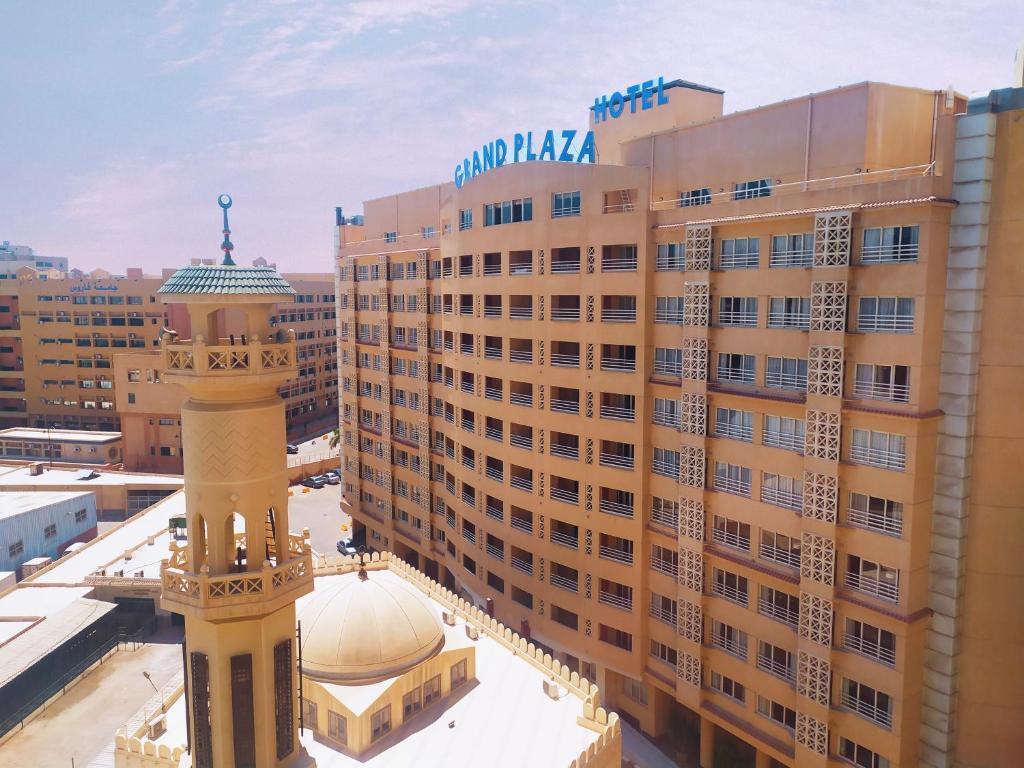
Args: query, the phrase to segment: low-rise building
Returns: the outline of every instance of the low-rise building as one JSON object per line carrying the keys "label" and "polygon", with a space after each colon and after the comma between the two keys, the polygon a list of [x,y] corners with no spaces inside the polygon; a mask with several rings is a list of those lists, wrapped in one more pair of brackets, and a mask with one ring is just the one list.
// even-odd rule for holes
{"label": "low-rise building", "polygon": [[120,464],[122,455],[121,434],[117,432],[29,428],[25,426],[0,430],[0,460],[40,460],[55,463],[86,464],[112,467]]}
{"label": "low-rise building", "polygon": [[96,496],[90,491],[0,491],[0,571],[17,571],[26,563],[37,558],[57,558],[73,542],[94,538],[97,529]]}

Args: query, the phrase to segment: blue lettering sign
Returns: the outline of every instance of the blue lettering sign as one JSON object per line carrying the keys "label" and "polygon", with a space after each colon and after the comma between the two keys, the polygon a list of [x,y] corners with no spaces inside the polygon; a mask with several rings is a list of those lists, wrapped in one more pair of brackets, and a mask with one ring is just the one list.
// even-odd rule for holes
{"label": "blue lettering sign", "polygon": [[[589,130],[584,134],[578,151],[573,152],[573,143],[579,132],[567,129],[559,132],[548,130],[544,133],[539,152],[534,151],[533,136],[532,132],[513,134],[511,158],[509,154],[509,146],[505,139],[499,138],[483,146],[480,150],[476,150],[455,167],[453,176],[456,188],[461,188],[469,179],[510,162],[515,163],[534,160],[585,163],[595,164],[595,146],[593,133]],[[561,139],[560,150],[556,136],[560,135]]]}
{"label": "blue lettering sign", "polygon": [[631,85],[627,87],[625,96],[619,91],[595,98],[593,109],[595,124],[620,117],[624,111],[627,103],[631,114],[636,113],[638,98],[640,103],[640,111],[645,111],[649,109],[667,104],[669,100],[665,90],[664,77],[659,77],[657,81],[649,80],[639,84]]}

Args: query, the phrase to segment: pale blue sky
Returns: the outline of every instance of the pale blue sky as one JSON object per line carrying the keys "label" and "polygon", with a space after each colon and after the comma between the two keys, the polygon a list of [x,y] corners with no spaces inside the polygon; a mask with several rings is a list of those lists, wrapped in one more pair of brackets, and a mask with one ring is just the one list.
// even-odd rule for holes
{"label": "pale blue sky", "polygon": [[487,140],[522,130],[583,127],[594,96],[662,74],[724,88],[729,112],[867,79],[972,92],[1009,85],[1014,53],[1024,34],[1024,3],[1019,0],[909,0],[776,3],[750,0],[625,2],[472,2],[468,0],[359,0],[355,2],[108,2],[0,0],[0,239],[31,245],[42,253],[68,256],[76,267],[176,266],[195,256],[219,256],[219,192],[233,194],[232,229],[240,264],[262,255],[287,270],[330,270],[334,205],[358,213],[362,200],[449,179],[456,162]]}

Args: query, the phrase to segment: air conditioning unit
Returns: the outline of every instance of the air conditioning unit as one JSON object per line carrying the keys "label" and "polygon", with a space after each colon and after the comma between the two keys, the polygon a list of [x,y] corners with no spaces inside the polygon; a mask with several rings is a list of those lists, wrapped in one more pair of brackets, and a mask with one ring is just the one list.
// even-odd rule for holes
{"label": "air conditioning unit", "polygon": [[442,614],[443,620],[445,624],[450,626],[454,626],[456,622],[456,618],[454,612],[443,611]]}
{"label": "air conditioning unit", "polygon": [[465,626],[465,631],[468,638],[472,640],[479,640],[479,631],[477,627],[467,623]]}
{"label": "air conditioning unit", "polygon": [[545,694],[550,698],[557,701],[560,697],[559,687],[556,681],[552,679],[545,679],[543,682],[543,689]]}
{"label": "air conditioning unit", "polygon": [[152,741],[159,739],[167,730],[166,719],[165,715],[158,718],[150,722],[147,727],[147,738]]}

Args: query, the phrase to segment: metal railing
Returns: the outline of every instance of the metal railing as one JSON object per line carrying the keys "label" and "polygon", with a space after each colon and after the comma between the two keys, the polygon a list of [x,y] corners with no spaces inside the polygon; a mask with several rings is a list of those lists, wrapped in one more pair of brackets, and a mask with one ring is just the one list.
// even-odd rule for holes
{"label": "metal railing", "polygon": [[555,367],[559,367],[578,368],[580,364],[580,358],[579,354],[570,354],[552,353],[550,359],[550,364]]}
{"label": "metal railing", "polygon": [[632,372],[636,370],[636,363],[635,359],[617,358],[608,358],[602,357],[600,363],[602,371],[621,372]]}
{"label": "metal railing", "polygon": [[500,561],[504,561],[504,548],[487,542],[486,546],[486,550],[488,554]]}
{"label": "metal railing", "polygon": [[903,523],[902,519],[866,510],[860,510],[848,507],[847,514],[847,521],[851,525],[897,536],[902,534]]}
{"label": "metal railing", "polygon": [[858,332],[879,332],[912,333],[914,329],[914,315],[888,314],[859,314],[858,319]]}
{"label": "metal railing", "polygon": [[493,347],[487,346],[484,351],[484,355],[485,359],[489,359],[502,360],[502,348],[498,347]]}
{"label": "metal railing", "polygon": [[556,443],[551,443],[549,451],[551,455],[575,460],[579,457],[578,447],[564,445]]}
{"label": "metal railing", "polygon": [[550,540],[554,543],[573,549],[578,549],[579,542],[578,537],[578,533],[574,535],[565,533],[552,529],[550,532]]}
{"label": "metal railing", "polygon": [[711,645],[725,651],[730,654],[746,661],[748,655],[746,637],[742,642],[738,640],[725,635],[712,632],[711,637]]}
{"label": "metal railing", "polygon": [[804,434],[790,433],[786,432],[765,430],[762,434],[762,444],[767,447],[773,447],[802,453],[804,449],[805,438]]}
{"label": "metal railing", "polygon": [[600,407],[600,417],[606,419],[633,422],[635,419],[635,409],[602,404]]}
{"label": "metal railing", "polygon": [[804,330],[808,330],[810,323],[810,314],[797,312],[769,312],[768,319],[768,328],[778,329],[785,328],[792,328]]}
{"label": "metal railing", "polygon": [[712,582],[712,593],[735,603],[745,606],[748,604],[748,594],[746,590],[741,590],[736,587],[732,586],[720,581],[716,580]]}
{"label": "metal railing", "polygon": [[679,475],[679,463],[652,459],[652,473],[676,479]]}
{"label": "metal railing", "polygon": [[675,628],[677,624],[677,617],[676,613],[669,609],[664,607],[651,604],[648,612],[650,616]]}
{"label": "metal railing", "polygon": [[844,647],[881,662],[891,667],[895,667],[895,652],[893,649],[884,647],[875,642],[868,641],[847,631],[844,635]]}
{"label": "metal railing", "polygon": [[511,349],[509,356],[511,362],[522,363],[532,363],[533,357],[532,350],[523,350]]}
{"label": "metal railing", "polygon": [[500,275],[502,272],[502,268],[501,264],[487,264],[485,263],[483,267],[483,274],[486,276]]}
{"label": "metal railing", "polygon": [[580,311],[579,307],[574,308],[552,307],[550,315],[552,320],[567,321],[578,321],[580,318]]}
{"label": "metal railing", "polygon": [[757,323],[757,316],[756,312],[729,311],[722,311],[718,313],[718,324],[722,326],[739,327],[756,327]]}
{"label": "metal railing", "polygon": [[472,343],[460,343],[460,354],[465,355],[471,356],[474,354],[473,347]]}
{"label": "metal railing", "polygon": [[462,496],[462,502],[471,507],[475,507],[475,498],[474,494],[463,491]]}
{"label": "metal railing", "polygon": [[876,723],[885,727],[890,728],[892,724],[892,714],[889,710],[859,699],[850,695],[848,691],[844,690],[841,696],[841,706],[869,719]]}
{"label": "metal railing", "polygon": [[[800,374],[781,373],[769,371],[765,373],[765,387],[788,389],[801,391],[805,391],[807,386],[807,378],[806,373]],[[752,375],[749,383],[753,383]]]}
{"label": "metal railing", "polygon": [[632,518],[634,515],[633,506],[631,505],[602,498],[599,501],[599,510],[603,513],[623,517]]}
{"label": "metal railing", "polygon": [[650,568],[656,571],[670,576],[674,578],[678,578],[678,565],[669,561],[654,557],[650,561]]}
{"label": "metal railing", "polygon": [[845,582],[846,586],[859,592],[894,602],[898,602],[899,596],[899,589],[898,584],[878,579],[863,576],[859,573],[847,571],[845,575]]}
{"label": "metal railing", "polygon": [[720,254],[718,268],[723,270],[745,268],[757,268],[759,265],[759,251],[757,252],[749,252],[741,254]]}
{"label": "metal railing", "polygon": [[476,535],[475,531],[469,530],[464,528],[462,531],[463,538],[472,544],[476,545]]}
{"label": "metal railing", "polygon": [[532,407],[533,403],[533,398],[532,394],[512,392],[510,395],[510,401],[512,404],[524,406]]}
{"label": "metal railing", "polygon": [[512,473],[510,480],[511,487],[532,492],[533,488],[533,483],[532,478],[526,478]]}
{"label": "metal railing", "polygon": [[485,473],[487,477],[497,482],[502,483],[503,481],[503,470],[495,467],[488,466]]}
{"label": "metal railing", "polygon": [[555,259],[551,261],[550,270],[551,274],[568,274],[580,272],[580,262],[578,259],[574,260],[567,260]]}
{"label": "metal railing", "polygon": [[532,319],[533,315],[532,307],[522,307],[510,306],[509,311],[509,315],[510,319]]}
{"label": "metal railing", "polygon": [[532,266],[532,262],[528,263],[510,263],[509,272],[510,276],[514,276],[531,275],[533,271]]}
{"label": "metal railing", "polygon": [[853,393],[855,397],[905,403],[909,401],[909,385],[890,384],[860,381],[855,381]]}
{"label": "metal railing", "polygon": [[602,256],[601,263],[601,272],[633,272],[637,271],[638,260],[636,254],[629,256]]}
{"label": "metal railing", "polygon": [[499,305],[497,306],[484,306],[484,317],[497,318],[502,317],[503,311],[503,307]]}
{"label": "metal railing", "polygon": [[792,661],[788,664],[783,664],[772,658],[759,653],[757,657],[757,668],[781,679],[791,683],[795,681],[796,674]]}
{"label": "metal railing", "polygon": [[510,557],[510,563],[513,568],[528,575],[533,575],[533,567],[531,562],[513,555]]}
{"label": "metal railing", "polygon": [[617,468],[634,469],[634,457],[604,452],[600,452],[599,457],[599,463],[601,466]]}
{"label": "metal railing", "polygon": [[599,593],[598,602],[628,611],[632,611],[633,604],[632,597],[625,597],[602,589]]}
{"label": "metal railing", "polygon": [[799,550],[791,550],[779,548],[772,545],[761,543],[758,552],[760,558],[790,567],[799,568],[801,556]]}
{"label": "metal railing", "polygon": [[503,393],[502,389],[486,386],[485,389],[485,398],[498,401],[503,401]]}
{"label": "metal railing", "polygon": [[685,262],[683,255],[657,255],[655,262],[655,271],[683,271]]}
{"label": "metal railing", "polygon": [[860,258],[861,263],[868,264],[895,262],[909,262],[917,260],[919,252],[919,243],[908,243],[906,244],[895,244],[863,245],[861,249]]}
{"label": "metal railing", "polygon": [[599,556],[600,558],[628,565],[632,565],[634,561],[634,555],[632,551],[623,550],[615,547],[601,545],[599,548]]}
{"label": "metal railing", "polygon": [[556,574],[552,572],[549,578],[552,585],[573,593],[578,593],[578,579],[573,579]]}
{"label": "metal railing", "polygon": [[773,248],[770,253],[769,267],[807,267],[812,266],[813,260],[813,249],[777,250]]}
{"label": "metal railing", "polygon": [[675,376],[681,376],[682,365],[681,362],[658,361],[656,360],[653,366],[653,372],[657,374]]}
{"label": "metal railing", "polygon": [[510,435],[510,444],[515,447],[523,448],[531,451],[533,447],[533,440],[531,436],[524,435],[512,432]]}
{"label": "metal railing", "polygon": [[503,430],[493,427],[485,427],[485,437],[489,439],[494,440],[498,442],[503,442]]}
{"label": "metal railing", "polygon": [[718,381],[723,382],[747,384],[754,384],[754,369],[734,368],[719,366],[717,369],[717,377]]}
{"label": "metal railing", "polygon": [[851,462],[898,471],[904,471],[906,463],[906,453],[899,451],[878,449],[855,444],[851,446],[850,456]]}
{"label": "metal railing", "polygon": [[719,491],[746,497],[750,497],[751,486],[750,482],[716,474],[714,478],[714,488]]}
{"label": "metal railing", "polygon": [[523,532],[532,534],[533,528],[532,519],[518,517],[514,515],[510,517],[510,523],[512,527]]}
{"label": "metal railing", "polygon": [[762,502],[770,504],[795,511],[800,511],[802,508],[802,494],[796,492],[770,488],[766,488],[762,486],[760,498]]}
{"label": "metal railing", "polygon": [[487,516],[500,522],[504,521],[503,509],[500,508],[488,503],[485,507],[485,512]]}
{"label": "metal railing", "polygon": [[750,551],[751,543],[749,536],[744,537],[732,532],[718,528],[713,528],[712,533],[712,541],[746,551]]}
{"label": "metal railing", "polygon": [[549,494],[552,499],[575,505],[579,503],[579,495],[578,491],[572,491],[557,487],[558,486],[551,486]]}
{"label": "metal railing", "polygon": [[717,421],[715,427],[715,436],[719,437],[739,440],[748,442],[752,441],[753,430],[751,426],[736,424],[732,424],[728,422]]}
{"label": "metal railing", "polygon": [[602,308],[601,317],[601,322],[635,322],[637,316],[635,307],[631,309],[611,308]]}
{"label": "metal railing", "polygon": [[763,615],[775,619],[795,628],[799,622],[799,612],[796,610],[790,610],[784,607],[776,605],[774,602],[763,599],[759,599],[758,604],[758,612]]}
{"label": "metal railing", "polygon": [[554,412],[577,414],[579,413],[579,401],[573,401],[553,398],[550,402],[550,410]]}
{"label": "metal railing", "polygon": [[681,415],[679,412],[654,410],[652,417],[652,423],[665,426],[677,428],[681,427]]}

